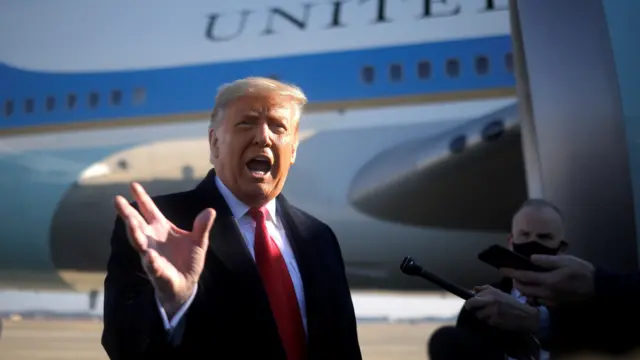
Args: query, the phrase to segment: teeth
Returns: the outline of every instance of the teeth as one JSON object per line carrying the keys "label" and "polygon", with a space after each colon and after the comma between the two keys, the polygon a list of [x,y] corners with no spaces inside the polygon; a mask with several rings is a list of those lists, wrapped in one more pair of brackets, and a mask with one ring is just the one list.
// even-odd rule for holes
{"label": "teeth", "polygon": [[253,160],[263,161],[267,161],[270,162],[269,158],[265,156],[256,156],[258,157],[254,157]]}
{"label": "teeth", "polygon": [[247,167],[253,174],[263,176],[269,172],[272,166],[271,159],[264,155],[259,155],[254,157],[247,163]]}

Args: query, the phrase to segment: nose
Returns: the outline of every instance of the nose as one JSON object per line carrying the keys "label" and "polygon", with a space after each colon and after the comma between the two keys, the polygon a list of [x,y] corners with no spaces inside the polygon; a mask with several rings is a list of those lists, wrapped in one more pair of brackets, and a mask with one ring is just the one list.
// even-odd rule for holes
{"label": "nose", "polygon": [[271,137],[271,131],[267,122],[263,122],[256,127],[254,143],[262,147],[270,147],[272,142]]}

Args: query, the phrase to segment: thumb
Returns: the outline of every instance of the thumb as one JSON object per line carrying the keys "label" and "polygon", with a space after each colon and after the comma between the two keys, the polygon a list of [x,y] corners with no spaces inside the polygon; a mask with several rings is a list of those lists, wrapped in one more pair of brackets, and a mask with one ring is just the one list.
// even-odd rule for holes
{"label": "thumb", "polygon": [[554,270],[563,267],[565,264],[562,256],[550,255],[535,254],[530,257],[531,262],[536,265],[552,270]]}
{"label": "thumb", "polygon": [[478,293],[489,289],[492,288],[490,285],[482,285],[480,286],[476,286],[473,288],[473,292],[477,294]]}
{"label": "thumb", "polygon": [[200,213],[196,218],[194,222],[193,231],[195,238],[195,245],[203,249],[204,249],[208,246],[209,234],[211,228],[216,216],[216,212],[212,208],[207,208]]}
{"label": "thumb", "polygon": [[143,264],[146,271],[149,276],[155,279],[162,277],[165,273],[166,266],[167,260],[159,255],[156,250],[152,249],[148,249],[145,254],[143,258]]}

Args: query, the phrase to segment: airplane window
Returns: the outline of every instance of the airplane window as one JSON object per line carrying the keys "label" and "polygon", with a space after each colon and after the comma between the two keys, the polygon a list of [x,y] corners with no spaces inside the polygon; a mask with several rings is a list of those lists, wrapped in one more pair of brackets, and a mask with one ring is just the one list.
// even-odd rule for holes
{"label": "airplane window", "polygon": [[111,104],[114,105],[120,105],[122,100],[122,92],[119,90],[115,90],[111,92]]}
{"label": "airplane window", "polygon": [[77,102],[77,98],[75,94],[68,94],[67,99],[67,108],[72,109],[74,109],[76,106]]}
{"label": "airplane window", "polygon": [[476,73],[480,75],[484,75],[488,73],[489,71],[489,61],[487,57],[483,56],[477,56],[475,60],[475,67]]}
{"label": "airplane window", "polygon": [[366,66],[362,68],[362,70],[361,75],[364,82],[369,84],[373,82],[374,80],[374,68],[371,66]]}
{"label": "airplane window", "polygon": [[99,94],[95,92],[91,92],[89,95],[89,105],[91,108],[95,108],[98,106],[99,102]]}
{"label": "airplane window", "polygon": [[127,170],[128,166],[128,162],[124,159],[120,159],[117,164],[119,168],[123,170]]}
{"label": "airplane window", "polygon": [[48,97],[47,97],[45,106],[47,111],[51,111],[54,110],[55,106],[55,98],[51,96],[50,96]]}
{"label": "airplane window", "polygon": [[12,115],[14,111],[14,104],[12,100],[7,100],[4,105],[4,113],[5,117],[8,117]]}
{"label": "airplane window", "polygon": [[431,75],[432,70],[431,63],[428,61],[422,61],[418,63],[417,67],[418,77],[421,79],[426,79],[430,77]]}
{"label": "airplane window", "polygon": [[402,66],[399,64],[392,64],[390,67],[389,72],[391,82],[392,81],[401,81],[402,79]]}
{"label": "airplane window", "polygon": [[513,61],[513,56],[511,52],[505,54],[504,60],[505,62],[505,66],[508,72],[512,73],[513,71],[514,66]]}
{"label": "airplane window", "polygon": [[26,100],[25,99],[24,107],[25,113],[29,114],[30,113],[34,112],[35,107],[35,103],[34,99],[30,98]]}
{"label": "airplane window", "polygon": [[133,94],[133,102],[136,104],[140,104],[146,101],[146,92],[144,88],[135,88]]}
{"label": "airplane window", "polygon": [[449,77],[458,77],[460,74],[460,65],[458,60],[456,59],[448,59],[446,63],[446,72]]}

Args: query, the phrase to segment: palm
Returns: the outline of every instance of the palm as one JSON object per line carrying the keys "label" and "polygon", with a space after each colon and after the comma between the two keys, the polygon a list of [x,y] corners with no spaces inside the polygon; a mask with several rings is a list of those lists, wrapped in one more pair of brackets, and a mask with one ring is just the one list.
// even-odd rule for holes
{"label": "palm", "polygon": [[158,262],[159,271],[158,277],[168,283],[168,286],[176,289],[184,286],[184,283],[195,282],[201,273],[204,261],[204,257],[206,249],[202,249],[196,245],[199,239],[192,232],[188,232],[178,228],[166,219],[161,219],[148,224],[149,231],[147,237],[149,243],[149,247],[155,250],[163,261]]}
{"label": "palm", "polygon": [[121,197],[116,198],[118,211],[127,224],[132,244],[142,256],[144,267],[162,300],[168,302],[181,301],[190,294],[193,287],[198,280],[204,265],[205,254],[208,246],[208,234],[216,214],[210,209],[203,210],[196,218],[191,232],[180,229],[166,219],[140,185],[133,183],[132,188],[133,195],[139,205],[142,216]]}

